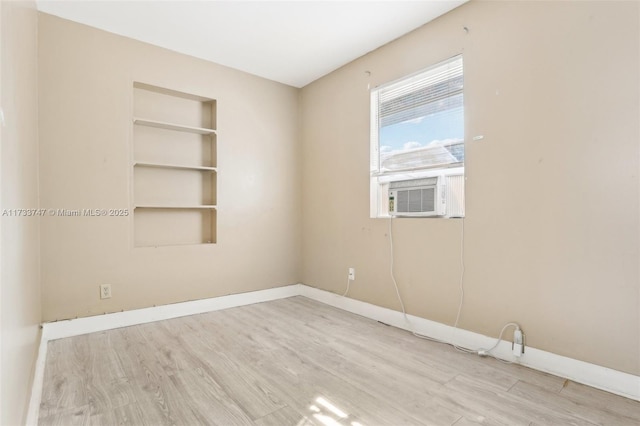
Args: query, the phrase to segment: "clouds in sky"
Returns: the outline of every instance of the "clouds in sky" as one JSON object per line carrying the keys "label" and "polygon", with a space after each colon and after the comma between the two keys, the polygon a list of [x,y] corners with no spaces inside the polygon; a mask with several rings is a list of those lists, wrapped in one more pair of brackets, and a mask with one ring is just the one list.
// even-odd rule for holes
{"label": "clouds in sky", "polygon": [[410,141],[404,143],[401,149],[397,150],[393,150],[391,146],[387,145],[384,145],[380,146],[380,153],[387,154],[393,154],[401,152],[409,151],[413,149],[419,148],[423,146],[420,142],[414,141]]}
{"label": "clouds in sky", "polygon": [[404,151],[413,149],[421,147],[423,145],[419,142],[415,141],[410,141],[403,144],[403,149]]}

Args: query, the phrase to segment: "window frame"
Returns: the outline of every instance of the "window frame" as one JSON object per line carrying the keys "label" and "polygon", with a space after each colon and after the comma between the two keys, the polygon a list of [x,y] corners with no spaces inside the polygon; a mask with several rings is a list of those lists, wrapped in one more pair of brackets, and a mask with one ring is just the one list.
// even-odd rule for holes
{"label": "window frame", "polygon": [[[460,92],[462,94],[463,136],[461,142],[466,152],[466,142],[464,120],[465,113],[464,94],[464,61],[461,53],[435,63],[430,66],[408,75],[372,88],[370,92],[370,218],[387,218],[396,217],[389,214],[388,199],[389,182],[438,176],[444,178],[462,175],[464,183],[465,179],[465,158],[460,162],[431,166],[426,166],[396,170],[381,171],[380,148],[379,105],[379,94],[386,88],[398,86],[411,81],[420,76],[459,59],[462,65],[462,88]],[[464,217],[464,195],[463,193],[462,208],[462,216],[453,217]],[[448,94],[447,98],[457,95],[457,93]],[[451,217],[444,215],[437,218],[446,218]]]}

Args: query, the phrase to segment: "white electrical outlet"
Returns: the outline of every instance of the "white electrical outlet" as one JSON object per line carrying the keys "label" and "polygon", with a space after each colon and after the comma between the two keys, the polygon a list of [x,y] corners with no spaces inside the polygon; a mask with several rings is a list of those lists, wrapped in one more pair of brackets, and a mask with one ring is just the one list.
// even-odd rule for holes
{"label": "white electrical outlet", "polygon": [[100,298],[103,299],[107,299],[112,297],[111,285],[109,284],[104,284],[100,285]]}
{"label": "white electrical outlet", "polygon": [[348,270],[348,278],[350,281],[354,281],[355,279],[355,268],[350,267]]}

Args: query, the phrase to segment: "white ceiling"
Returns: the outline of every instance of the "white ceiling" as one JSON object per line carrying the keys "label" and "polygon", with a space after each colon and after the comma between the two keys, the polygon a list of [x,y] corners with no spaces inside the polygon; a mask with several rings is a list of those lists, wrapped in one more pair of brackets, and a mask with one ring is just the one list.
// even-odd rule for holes
{"label": "white ceiling", "polygon": [[464,3],[469,0],[383,1],[174,1],[144,0],[117,1],[37,0],[38,9],[43,12],[224,65],[296,87],[301,87],[353,60],[405,34]]}

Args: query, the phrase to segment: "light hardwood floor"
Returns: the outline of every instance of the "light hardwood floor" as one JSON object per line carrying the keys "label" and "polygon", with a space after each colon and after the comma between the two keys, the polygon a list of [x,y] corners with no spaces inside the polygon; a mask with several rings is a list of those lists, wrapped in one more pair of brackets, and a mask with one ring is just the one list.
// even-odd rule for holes
{"label": "light hardwood floor", "polygon": [[49,342],[39,425],[258,425],[262,426],[311,425],[373,426],[380,425],[471,425],[475,424],[526,425],[640,425],[640,403],[519,366],[461,353],[448,346],[416,338],[407,332],[300,297],[286,299],[58,340]]}

